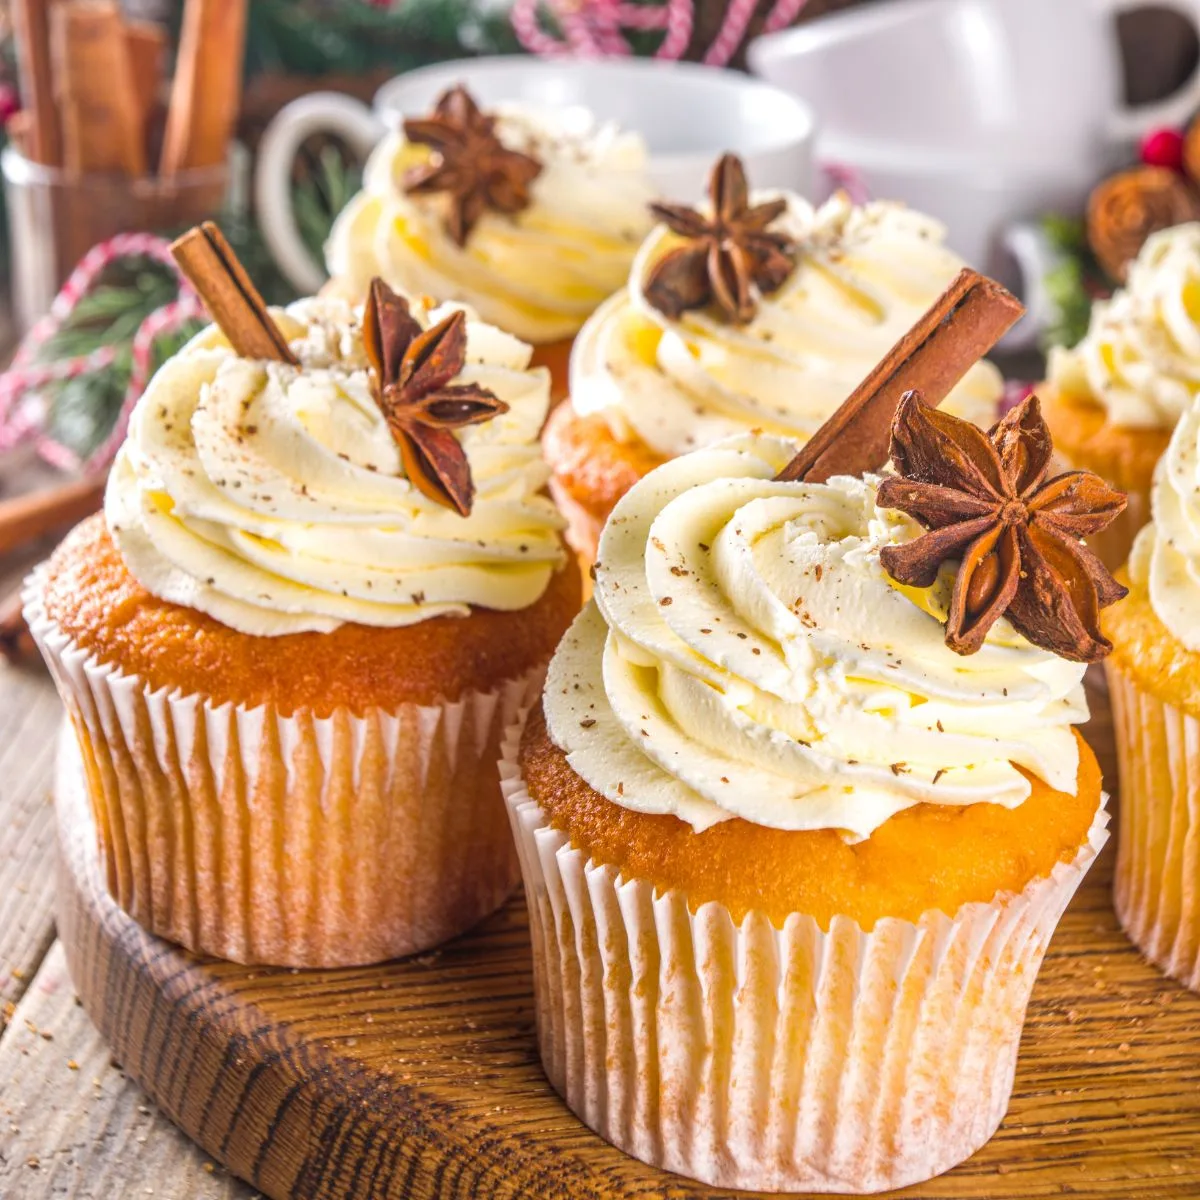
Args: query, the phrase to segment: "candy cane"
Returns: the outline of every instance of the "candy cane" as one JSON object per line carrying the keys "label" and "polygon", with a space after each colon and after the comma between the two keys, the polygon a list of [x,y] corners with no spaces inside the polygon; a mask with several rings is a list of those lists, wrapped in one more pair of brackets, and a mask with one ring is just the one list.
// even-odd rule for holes
{"label": "candy cane", "polygon": [[519,41],[530,52],[547,58],[574,54],[581,57],[627,56],[632,50],[621,29],[665,30],[664,40],[656,52],[658,58],[676,59],[682,56],[690,40],[693,23],[692,0],[666,0],[665,4],[650,6],[612,0],[548,0],[548,6],[567,39],[554,38],[540,24],[541,0],[515,0],[511,12],[511,22]]}
{"label": "candy cane", "polygon": [[19,400],[26,399],[36,390],[50,383],[66,381],[111,365],[117,356],[113,347],[103,347],[87,355],[45,364],[28,365],[11,369],[0,376],[0,451],[9,451],[35,433],[39,423],[28,404],[14,408]]}
{"label": "candy cane", "polygon": [[805,6],[807,0],[777,0],[764,22],[762,30],[764,34],[778,31],[791,25],[797,18]]}
{"label": "candy cane", "polygon": [[678,60],[684,55],[692,37],[694,12],[691,0],[668,0],[666,7],[666,22],[664,39],[656,53],[656,58],[664,60]]}
{"label": "candy cane", "polygon": [[758,0],[732,0],[726,12],[725,18],[714,40],[702,60],[705,64],[713,66],[724,66],[730,61],[743,41],[750,22],[757,7]]}
{"label": "candy cane", "polygon": [[73,457],[71,452],[46,436],[38,437],[45,417],[30,400],[39,389],[112,366],[118,353],[114,347],[103,347],[86,355],[44,364],[35,361],[40,348],[62,328],[86,293],[111,263],[127,257],[148,258],[168,266],[177,276],[179,295],[175,303],[199,306],[199,300],[190,284],[178,271],[166,240],[147,233],[120,234],[94,247],[81,260],[57,294],[48,312],[26,333],[9,369],[0,376],[0,451],[9,450],[32,437],[38,438],[38,448],[50,461],[63,462]]}
{"label": "candy cane", "polygon": [[534,54],[545,57],[556,57],[568,52],[570,47],[564,42],[552,37],[543,31],[538,17],[540,0],[515,0],[511,11],[510,20],[515,33],[524,48]]}

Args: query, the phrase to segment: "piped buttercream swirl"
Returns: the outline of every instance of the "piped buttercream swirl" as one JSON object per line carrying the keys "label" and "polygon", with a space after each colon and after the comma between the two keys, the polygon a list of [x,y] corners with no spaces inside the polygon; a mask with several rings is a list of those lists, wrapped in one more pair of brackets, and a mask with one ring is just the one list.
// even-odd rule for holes
{"label": "piped buttercream swirl", "polygon": [[1147,591],[1154,612],[1170,632],[1190,651],[1200,651],[1200,398],[1186,410],[1175,429],[1167,450],[1157,465],[1151,492],[1152,521],[1139,532],[1129,559],[1129,574],[1135,586]]}
{"label": "piped buttercream swirl", "polygon": [[[878,203],[856,208],[842,195],[815,210],[799,197],[787,196],[788,209],[770,228],[792,237],[800,251],[797,268],[779,290],[759,299],[757,316],[745,325],[733,324],[703,309],[672,320],[649,303],[643,288],[650,268],[680,239],[661,225],[652,232],[633,265],[629,287],[611,298],[586,325],[576,342],[571,371],[571,402],[581,415],[602,414],[618,440],[639,440],[663,457],[672,457],[742,431],[755,430],[801,439],[809,438],[944,290],[965,264],[943,245],[944,231],[936,222],[899,205]],[[977,363],[946,400],[944,407],[987,428],[993,423],[1003,383],[993,365]],[[779,193],[759,193],[754,204],[774,198]]]}
{"label": "piped buttercream swirl", "polygon": [[1088,332],[1076,348],[1052,351],[1047,376],[1053,385],[1068,394],[1091,399],[1105,408],[1111,422],[1117,426],[1170,429],[1200,393],[1200,223],[1190,223],[1158,232],[1148,240],[1130,269],[1127,285],[1107,301],[1099,301],[1093,306]]}
{"label": "piped buttercream swirl", "polygon": [[326,250],[327,265],[339,288],[360,299],[375,274],[402,291],[468,302],[486,320],[535,344],[572,337],[591,313],[626,281],[631,261],[652,223],[648,207],[653,195],[646,168],[646,151],[641,137],[597,120],[578,107],[546,113],[528,106],[497,106],[497,134],[506,147],[534,155],[543,167],[531,185],[531,205],[512,216],[485,211],[461,248],[445,231],[446,196],[405,194],[403,179],[408,169],[428,160],[428,148],[408,142],[401,131],[386,137],[369,157],[362,190],[338,218]]}
{"label": "piped buttercream swirl", "polygon": [[850,839],[863,839],[896,812],[923,802],[959,806],[985,801],[1015,808],[1030,794],[1028,771],[1059,790],[1074,790],[1079,754],[1071,726],[1086,719],[1082,666],[1032,646],[1001,619],[977,654],[961,658],[944,645],[944,617],[954,574],[948,567],[931,589],[901,588],[879,564],[880,548],[918,536],[917,523],[875,504],[876,479],[839,477],[820,485],[774,481],[795,447],[780,439],[744,435],[661,466],[636,485],[617,506],[600,542],[594,599],[568,632],[551,666],[544,698],[550,734],[581,778],[611,801],[638,811],[675,815],[699,830],[734,817],[779,829],[837,829]]}
{"label": "piped buttercream swirl", "polygon": [[[361,336],[362,311],[339,300],[306,300],[273,314],[301,365],[240,359],[216,327],[205,330],[159,370],[132,415],[129,432],[111,473],[104,506],[109,527],[131,572],[155,597],[197,609],[244,633],[265,636],[332,629],[345,622],[396,627],[441,615],[467,613],[472,605],[508,610],[523,608],[537,600],[564,559],[559,533],[563,523],[542,490],[548,474],[536,441],[549,404],[548,372],[529,368],[530,347],[472,318],[467,321],[467,363],[457,380],[488,388],[511,407],[495,420],[459,431],[477,489],[473,510],[467,519],[418,493],[404,475],[399,451],[376,402]],[[421,324],[434,323],[451,310],[413,305]]]}

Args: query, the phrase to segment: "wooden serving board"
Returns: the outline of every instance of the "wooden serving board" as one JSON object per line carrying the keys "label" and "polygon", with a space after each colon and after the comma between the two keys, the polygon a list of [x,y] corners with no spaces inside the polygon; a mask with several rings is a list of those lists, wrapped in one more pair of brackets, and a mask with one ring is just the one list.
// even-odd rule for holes
{"label": "wooden serving board", "polygon": [[[690,1200],[727,1195],[643,1166],[608,1146],[572,1117],[540,1071],[536,1050],[526,910],[520,897],[470,935],[427,955],[376,968],[314,972],[252,968],[196,958],[146,934],[118,910],[104,889],[77,751],[65,737],[57,789],[60,853],[59,931],[82,1002],[123,1065],[168,1116],[212,1156],[274,1200],[492,1200],[651,1200]],[[993,1141],[965,1165],[903,1196],[990,1200],[1059,1196],[1156,1200],[1200,1197],[1200,1000],[1145,965],[1121,933],[1108,903],[1112,844],[1061,923],[1033,996],[1009,1116]],[[1105,698],[1098,693],[1091,732],[1113,781]]]}

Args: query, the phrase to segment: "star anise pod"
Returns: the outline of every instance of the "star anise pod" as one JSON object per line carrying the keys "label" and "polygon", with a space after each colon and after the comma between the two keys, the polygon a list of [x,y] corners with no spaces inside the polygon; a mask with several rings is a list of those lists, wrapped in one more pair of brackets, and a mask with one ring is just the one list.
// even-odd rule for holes
{"label": "star anise pod", "polygon": [[882,567],[899,583],[922,587],[933,584],[944,561],[959,560],[946,626],[945,645],[962,655],[978,652],[991,626],[1003,615],[1032,643],[1073,661],[1094,662],[1113,648],[1100,629],[1098,612],[1127,593],[1080,539],[1105,528],[1124,510],[1127,498],[1090,472],[1073,471],[1045,480],[1054,448],[1036,396],[1030,396],[987,432],[924,403],[914,391],[903,397],[894,422],[890,458],[899,476],[882,480],[876,501],[881,507],[899,509],[921,522],[930,531],[908,543],[881,550]]}
{"label": "star anise pod", "polygon": [[649,302],[669,317],[677,318],[685,311],[704,307],[714,301],[734,322],[747,323],[757,312],[756,292],[769,295],[783,285],[796,266],[796,246],[788,236],[768,228],[788,208],[783,198],[751,206],[744,166],[737,156],[725,153],[712,170],[709,185],[712,217],[684,205],[657,203],[651,206],[653,213],[673,231],[688,240],[670,251],[652,267],[644,289]]}
{"label": "star anise pod", "polygon": [[464,246],[471,231],[485,210],[514,215],[530,205],[530,185],[543,169],[536,157],[506,148],[495,134],[496,118],[483,112],[461,84],[443,94],[430,117],[406,119],[403,126],[408,141],[428,146],[435,152],[430,162],[409,169],[404,178],[405,191],[410,194],[448,193],[450,202],[446,230],[458,246]]}
{"label": "star anise pod", "polygon": [[490,391],[473,384],[450,385],[464,366],[467,341],[464,312],[458,311],[428,330],[423,330],[410,311],[407,301],[376,277],[371,285],[363,326],[364,348],[374,372],[375,398],[398,445],[407,478],[421,493],[467,517],[472,510],[474,488],[466,453],[452,430],[486,421],[508,411],[508,405]]}

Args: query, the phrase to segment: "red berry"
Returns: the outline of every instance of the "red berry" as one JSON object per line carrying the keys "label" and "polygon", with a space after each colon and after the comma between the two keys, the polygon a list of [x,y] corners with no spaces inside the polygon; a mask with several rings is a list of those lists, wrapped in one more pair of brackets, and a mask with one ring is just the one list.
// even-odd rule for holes
{"label": "red berry", "polygon": [[1162,167],[1177,171],[1182,170],[1184,138],[1176,129],[1164,128],[1151,131],[1143,138],[1140,148],[1140,161],[1146,165]]}

